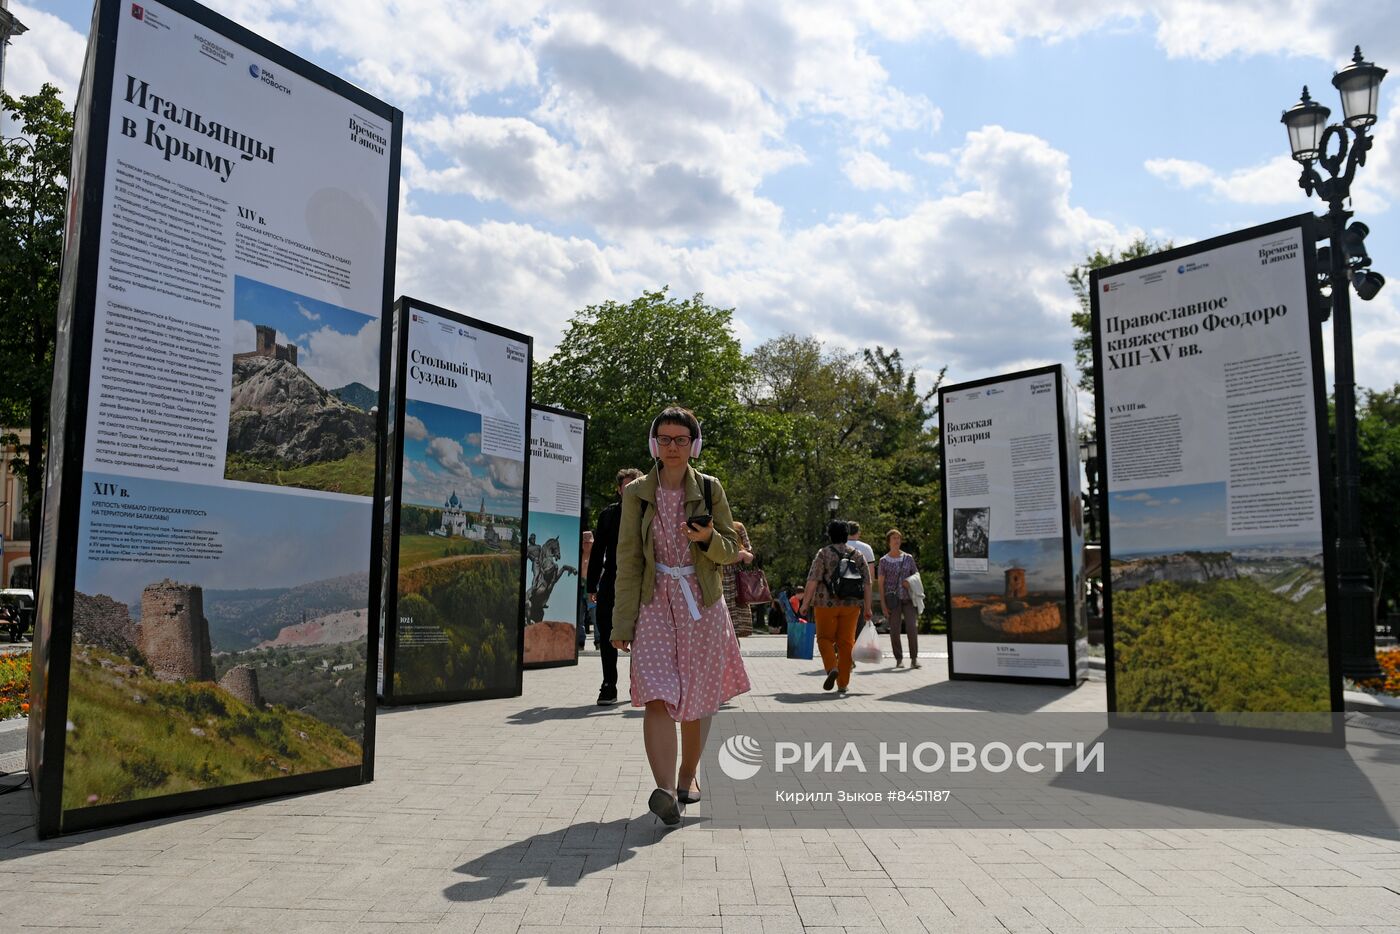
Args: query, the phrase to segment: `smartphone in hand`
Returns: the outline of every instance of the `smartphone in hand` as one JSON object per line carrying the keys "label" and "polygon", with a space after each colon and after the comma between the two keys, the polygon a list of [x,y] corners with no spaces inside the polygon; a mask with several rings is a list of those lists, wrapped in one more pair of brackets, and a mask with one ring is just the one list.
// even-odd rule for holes
{"label": "smartphone in hand", "polygon": [[709,514],[700,514],[686,518],[686,525],[693,530],[698,531],[705,526],[712,522],[712,516]]}

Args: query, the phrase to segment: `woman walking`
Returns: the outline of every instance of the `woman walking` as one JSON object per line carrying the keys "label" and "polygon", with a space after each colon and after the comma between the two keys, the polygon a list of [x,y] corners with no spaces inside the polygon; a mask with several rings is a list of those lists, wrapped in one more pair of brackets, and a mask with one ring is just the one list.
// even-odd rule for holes
{"label": "woman walking", "polygon": [[829,691],[835,686],[841,695],[846,694],[853,665],[852,653],[859,621],[872,619],[869,569],[863,555],[848,546],[848,526],[844,520],[832,520],[827,527],[829,543],[819,551],[813,559],[799,609],[800,616],[813,606],[816,639],[827,675],[822,688]]}
{"label": "woman walking", "polygon": [[[729,505],[720,481],[697,472],[688,461],[700,454],[702,443],[699,421],[687,408],[669,407],[651,424],[649,445],[656,462],[651,471],[625,488],[619,525],[612,641],[619,650],[631,653],[631,699],[633,707],[644,707],[643,739],[656,787],[649,799],[649,809],[669,826],[680,822],[679,805],[700,801],[701,791],[695,779],[712,716],[724,702],[751,689],[723,595],[720,567],[738,560],[739,552]],[[680,726],[680,763],[677,771],[677,722]]]}
{"label": "woman walking", "polygon": [[739,547],[738,560],[734,563],[723,566],[722,571],[724,600],[728,608],[733,626],[737,637],[741,638],[752,635],[753,629],[752,613],[750,607],[739,602],[737,579],[740,563],[751,564],[754,559],[752,548],[746,529],[741,521],[735,520],[733,526]]}
{"label": "woman walking", "polygon": [[887,553],[879,560],[877,585],[880,595],[882,610],[886,618],[897,669],[904,667],[900,634],[901,627],[907,633],[911,668],[920,668],[917,645],[918,615],[909,587],[911,578],[917,578],[918,572],[913,556],[901,550],[902,536],[898,529],[890,529],[886,535]]}

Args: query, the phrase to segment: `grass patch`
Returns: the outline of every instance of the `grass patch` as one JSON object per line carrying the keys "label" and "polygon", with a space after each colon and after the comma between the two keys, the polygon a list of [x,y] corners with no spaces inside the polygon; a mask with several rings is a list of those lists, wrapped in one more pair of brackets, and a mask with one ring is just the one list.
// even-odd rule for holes
{"label": "grass patch", "polygon": [[375,470],[373,445],[368,444],[343,459],[299,467],[288,468],[262,462],[237,454],[229,454],[226,461],[225,479],[366,496],[372,496]]}
{"label": "grass patch", "polygon": [[209,682],[162,682],[120,656],[85,646],[76,648],[73,660],[62,805],[66,810],[361,764],[361,746],[340,731],[312,717],[278,706],[256,711]]}
{"label": "grass patch", "polygon": [[399,541],[399,568],[404,570],[419,566],[441,558],[468,555],[497,555],[499,552],[482,543],[461,538],[448,538],[424,534],[402,534]]}

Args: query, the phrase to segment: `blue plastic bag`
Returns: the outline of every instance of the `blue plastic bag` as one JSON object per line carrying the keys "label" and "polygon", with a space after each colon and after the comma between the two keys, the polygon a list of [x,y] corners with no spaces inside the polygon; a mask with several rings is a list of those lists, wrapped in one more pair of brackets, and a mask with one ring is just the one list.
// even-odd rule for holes
{"label": "blue plastic bag", "polygon": [[787,658],[792,659],[810,660],[814,658],[815,628],[813,623],[799,618],[793,610],[787,592],[781,592],[778,597],[787,622]]}

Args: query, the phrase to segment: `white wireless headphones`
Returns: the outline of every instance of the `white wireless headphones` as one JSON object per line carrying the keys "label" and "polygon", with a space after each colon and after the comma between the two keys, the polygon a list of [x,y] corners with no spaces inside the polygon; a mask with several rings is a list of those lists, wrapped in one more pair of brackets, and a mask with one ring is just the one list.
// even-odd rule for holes
{"label": "white wireless headphones", "polygon": [[[660,447],[656,435],[658,423],[662,416],[658,415],[653,421],[649,430],[648,444],[651,457],[660,459]],[[698,428],[698,419],[696,419],[697,429],[696,436],[692,439],[689,454],[689,458],[699,458],[702,449],[703,441]]]}

